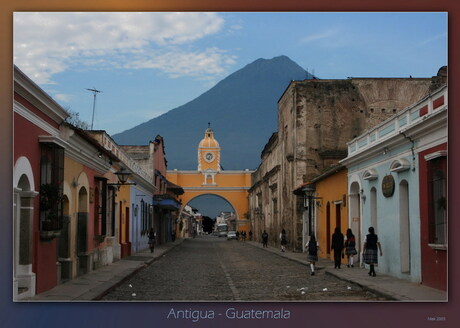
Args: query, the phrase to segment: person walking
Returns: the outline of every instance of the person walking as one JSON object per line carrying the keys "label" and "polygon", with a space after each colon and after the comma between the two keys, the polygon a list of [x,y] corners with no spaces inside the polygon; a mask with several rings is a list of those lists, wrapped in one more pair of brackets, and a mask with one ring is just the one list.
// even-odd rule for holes
{"label": "person walking", "polygon": [[242,231],[242,239],[244,243],[246,239],[246,231]]}
{"label": "person walking", "polygon": [[310,238],[309,242],[306,243],[307,261],[310,261],[311,275],[315,275],[315,264],[318,260],[318,256],[319,244],[316,240],[314,235],[312,234]]}
{"label": "person walking", "polygon": [[284,252],[285,252],[285,247],[287,244],[287,238],[285,229],[282,229],[281,233],[280,234],[281,251]]}
{"label": "person walking", "polygon": [[262,234],[262,238],[263,248],[268,248],[268,233],[264,230]]}
{"label": "person walking", "polygon": [[336,227],[333,235],[332,236],[332,241],[331,248],[333,249],[334,253],[334,268],[340,269],[341,263],[341,257],[343,252],[344,246],[344,237],[342,233],[340,232],[340,228]]}
{"label": "person walking", "polygon": [[249,240],[252,241],[252,230],[250,230],[249,233]]}
{"label": "person walking", "polygon": [[376,275],[374,266],[378,265],[377,247],[380,252],[380,256],[383,255],[380,242],[378,241],[378,237],[375,233],[374,227],[369,227],[368,231],[369,233],[366,238],[363,249],[363,261],[370,266],[369,276],[375,277]]}
{"label": "person walking", "polygon": [[151,254],[152,253],[154,252],[154,248],[156,239],[156,234],[153,228],[150,228],[149,232],[148,233],[148,238],[149,238],[148,242]]}
{"label": "person walking", "polygon": [[357,253],[356,246],[356,242],[354,234],[353,234],[351,229],[350,228],[346,230],[345,243],[345,253],[347,256],[347,267],[354,267],[354,257]]}

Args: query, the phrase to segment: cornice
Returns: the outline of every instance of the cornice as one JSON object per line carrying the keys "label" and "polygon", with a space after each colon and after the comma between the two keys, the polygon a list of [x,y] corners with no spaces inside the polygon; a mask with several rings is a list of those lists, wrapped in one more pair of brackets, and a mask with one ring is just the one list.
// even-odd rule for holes
{"label": "cornice", "polygon": [[53,136],[58,136],[60,132],[59,130],[55,128],[21,104],[15,101],[13,104],[13,111],[41,129]]}
{"label": "cornice", "polygon": [[69,115],[65,110],[42,89],[34,82],[15,66],[14,69],[14,91],[35,106],[41,111],[51,118],[59,124],[63,122]]}

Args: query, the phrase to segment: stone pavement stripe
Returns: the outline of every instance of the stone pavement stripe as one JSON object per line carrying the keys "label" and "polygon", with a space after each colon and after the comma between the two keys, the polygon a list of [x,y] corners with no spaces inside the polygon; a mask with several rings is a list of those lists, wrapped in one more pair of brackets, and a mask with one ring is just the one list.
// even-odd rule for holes
{"label": "stone pavement stripe", "polygon": [[237,301],[241,301],[241,299],[238,291],[234,284],[234,283],[228,271],[222,261],[220,260],[219,262],[222,269],[223,270],[230,288],[231,289],[234,296],[234,299]]}

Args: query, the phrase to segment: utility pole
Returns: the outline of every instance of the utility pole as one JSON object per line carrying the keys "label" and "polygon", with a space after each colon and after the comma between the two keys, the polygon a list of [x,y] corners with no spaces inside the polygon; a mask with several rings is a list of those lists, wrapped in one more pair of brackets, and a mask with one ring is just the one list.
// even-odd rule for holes
{"label": "utility pole", "polygon": [[92,117],[91,130],[93,130],[94,116],[95,111],[96,97],[97,93],[101,93],[103,91],[97,90],[95,87],[92,89],[87,88],[86,90],[93,92],[93,104]]}

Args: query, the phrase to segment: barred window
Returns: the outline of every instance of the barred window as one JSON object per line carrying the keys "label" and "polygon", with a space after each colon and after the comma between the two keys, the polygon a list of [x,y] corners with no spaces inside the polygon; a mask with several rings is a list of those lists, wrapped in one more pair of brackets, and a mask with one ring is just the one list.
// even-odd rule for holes
{"label": "barred window", "polygon": [[63,221],[63,187],[64,165],[64,149],[52,143],[43,143],[41,147],[40,174],[40,231],[56,231],[62,229]]}

